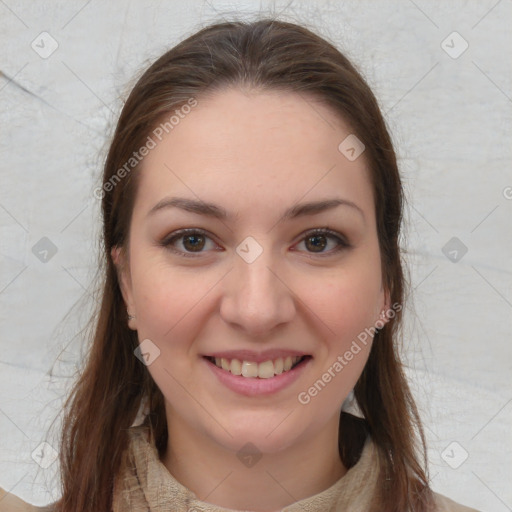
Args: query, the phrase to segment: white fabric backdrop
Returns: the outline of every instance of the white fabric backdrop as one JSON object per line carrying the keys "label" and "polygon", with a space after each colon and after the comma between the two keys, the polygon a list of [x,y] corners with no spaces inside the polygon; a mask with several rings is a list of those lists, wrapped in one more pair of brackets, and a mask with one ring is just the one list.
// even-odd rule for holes
{"label": "white fabric backdrop", "polygon": [[[414,300],[407,309],[406,362],[428,435],[431,477],[434,490],[483,511],[504,512],[512,510],[512,346],[510,342],[512,310],[512,173],[511,169],[512,37],[512,1],[506,0],[428,2],[424,0],[287,2],[167,1],[102,2],[98,1],[36,2],[5,0],[0,2],[1,101],[0,278],[0,485],[33,503],[44,504],[57,498],[56,462],[44,469],[30,456],[41,452],[49,465],[53,450],[44,444],[47,428],[58,412],[84,337],[80,330],[86,318],[96,263],[99,201],[91,193],[98,184],[107,141],[124,95],[136,73],[175,43],[211,21],[236,14],[281,13],[281,18],[307,24],[332,40],[356,62],[376,92],[396,143],[408,198],[406,242]],[[458,252],[454,263],[441,251],[453,236],[467,247],[467,253]]]}

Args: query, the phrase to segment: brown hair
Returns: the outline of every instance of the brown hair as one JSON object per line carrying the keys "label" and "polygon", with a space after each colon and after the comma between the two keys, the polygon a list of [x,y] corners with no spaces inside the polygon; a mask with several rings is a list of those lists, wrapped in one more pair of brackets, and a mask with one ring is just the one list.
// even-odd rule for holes
{"label": "brown hair", "polygon": [[[103,263],[105,267],[102,298],[94,337],[85,366],[65,404],[60,456],[62,496],[56,507],[59,512],[95,512],[111,510],[113,483],[128,442],[127,429],[132,425],[143,397],[148,398],[150,412],[145,421],[153,431],[159,453],[163,453],[167,443],[167,429],[163,397],[146,368],[133,354],[138,345],[137,334],[127,327],[127,314],[111,253],[113,246],[126,247],[137,182],[137,166],[113,186],[105,186],[143,143],[163,116],[184,105],[188,100],[228,86],[290,91],[321,101],[345,120],[364,145],[373,187],[383,276],[392,303],[404,304],[404,282],[399,244],[399,235],[402,217],[403,193],[393,145],[374,95],[360,74],[346,57],[329,42],[302,26],[270,19],[261,19],[254,22],[222,22],[204,28],[165,53],[144,72],[131,92],[122,110],[104,166],[102,207],[103,223]],[[400,309],[394,318],[376,333],[368,361],[354,389],[355,398],[366,418],[359,419],[342,411],[339,426],[339,455],[348,469],[357,462],[368,434],[376,444],[382,468],[376,499],[371,510],[382,512],[426,511],[431,509],[433,495],[428,483],[426,445],[420,418],[404,374],[397,347],[397,341],[402,320]]]}

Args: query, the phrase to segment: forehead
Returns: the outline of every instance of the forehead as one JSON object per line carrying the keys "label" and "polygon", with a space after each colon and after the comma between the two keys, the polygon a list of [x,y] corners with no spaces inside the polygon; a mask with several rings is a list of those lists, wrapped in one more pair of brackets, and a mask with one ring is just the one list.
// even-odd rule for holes
{"label": "forehead", "polygon": [[298,93],[275,91],[243,91],[236,89],[225,89],[197,99],[197,106],[179,118],[179,122],[168,126],[160,141],[154,137],[156,145],[143,160],[136,205],[149,209],[166,195],[178,195],[218,203],[233,211],[264,212],[303,200],[313,200],[335,195],[357,203],[373,217],[373,194],[364,153],[354,161],[349,160],[339,149],[340,143],[353,133],[350,126],[329,108],[310,97]]}

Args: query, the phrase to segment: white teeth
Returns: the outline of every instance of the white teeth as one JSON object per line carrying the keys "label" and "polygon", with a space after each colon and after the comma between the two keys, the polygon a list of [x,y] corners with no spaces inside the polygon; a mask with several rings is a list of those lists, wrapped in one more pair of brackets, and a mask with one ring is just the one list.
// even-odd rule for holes
{"label": "white teeth", "polygon": [[258,378],[266,379],[271,378],[282,373],[290,370],[301,358],[300,356],[293,357],[289,356],[288,357],[265,361],[259,364],[251,361],[241,361],[237,359],[229,360],[225,358],[215,358],[215,363],[218,367],[230,372],[235,375],[250,378]]}
{"label": "white teeth", "polygon": [[236,375],[238,376],[242,374],[242,363],[237,359],[233,359],[231,362],[230,370],[232,374]]}
{"label": "white teeth", "polygon": [[258,376],[258,363],[245,361],[242,364],[242,376],[245,377],[253,377],[253,378]]}
{"label": "white teeth", "polygon": [[274,364],[271,360],[258,364],[258,377],[261,378],[267,379],[268,378],[274,377]]}
{"label": "white teeth", "polygon": [[275,374],[279,374],[283,373],[284,367],[284,363],[282,358],[278,358],[275,362],[274,360],[274,370]]}

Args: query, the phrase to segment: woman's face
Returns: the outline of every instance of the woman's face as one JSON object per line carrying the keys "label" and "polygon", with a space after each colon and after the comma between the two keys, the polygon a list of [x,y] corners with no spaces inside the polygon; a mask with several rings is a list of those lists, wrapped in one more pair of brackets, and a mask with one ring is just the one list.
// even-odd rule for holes
{"label": "woman's face", "polygon": [[[166,399],[167,417],[182,428],[234,451],[249,442],[268,454],[310,440],[338,421],[342,403],[359,378],[369,354],[372,338],[368,333],[388,305],[383,287],[372,189],[364,153],[354,160],[345,140],[352,132],[330,109],[298,94],[286,92],[250,92],[228,89],[198,100],[198,104],[162,138],[144,159],[130,228],[129,257],[122,275],[123,293],[129,313],[136,316],[129,325],[137,330],[148,369]],[[312,234],[311,230],[327,228],[335,234]],[[289,363],[305,356],[300,364],[288,371]],[[112,254],[118,263],[122,257],[115,249]]]}

